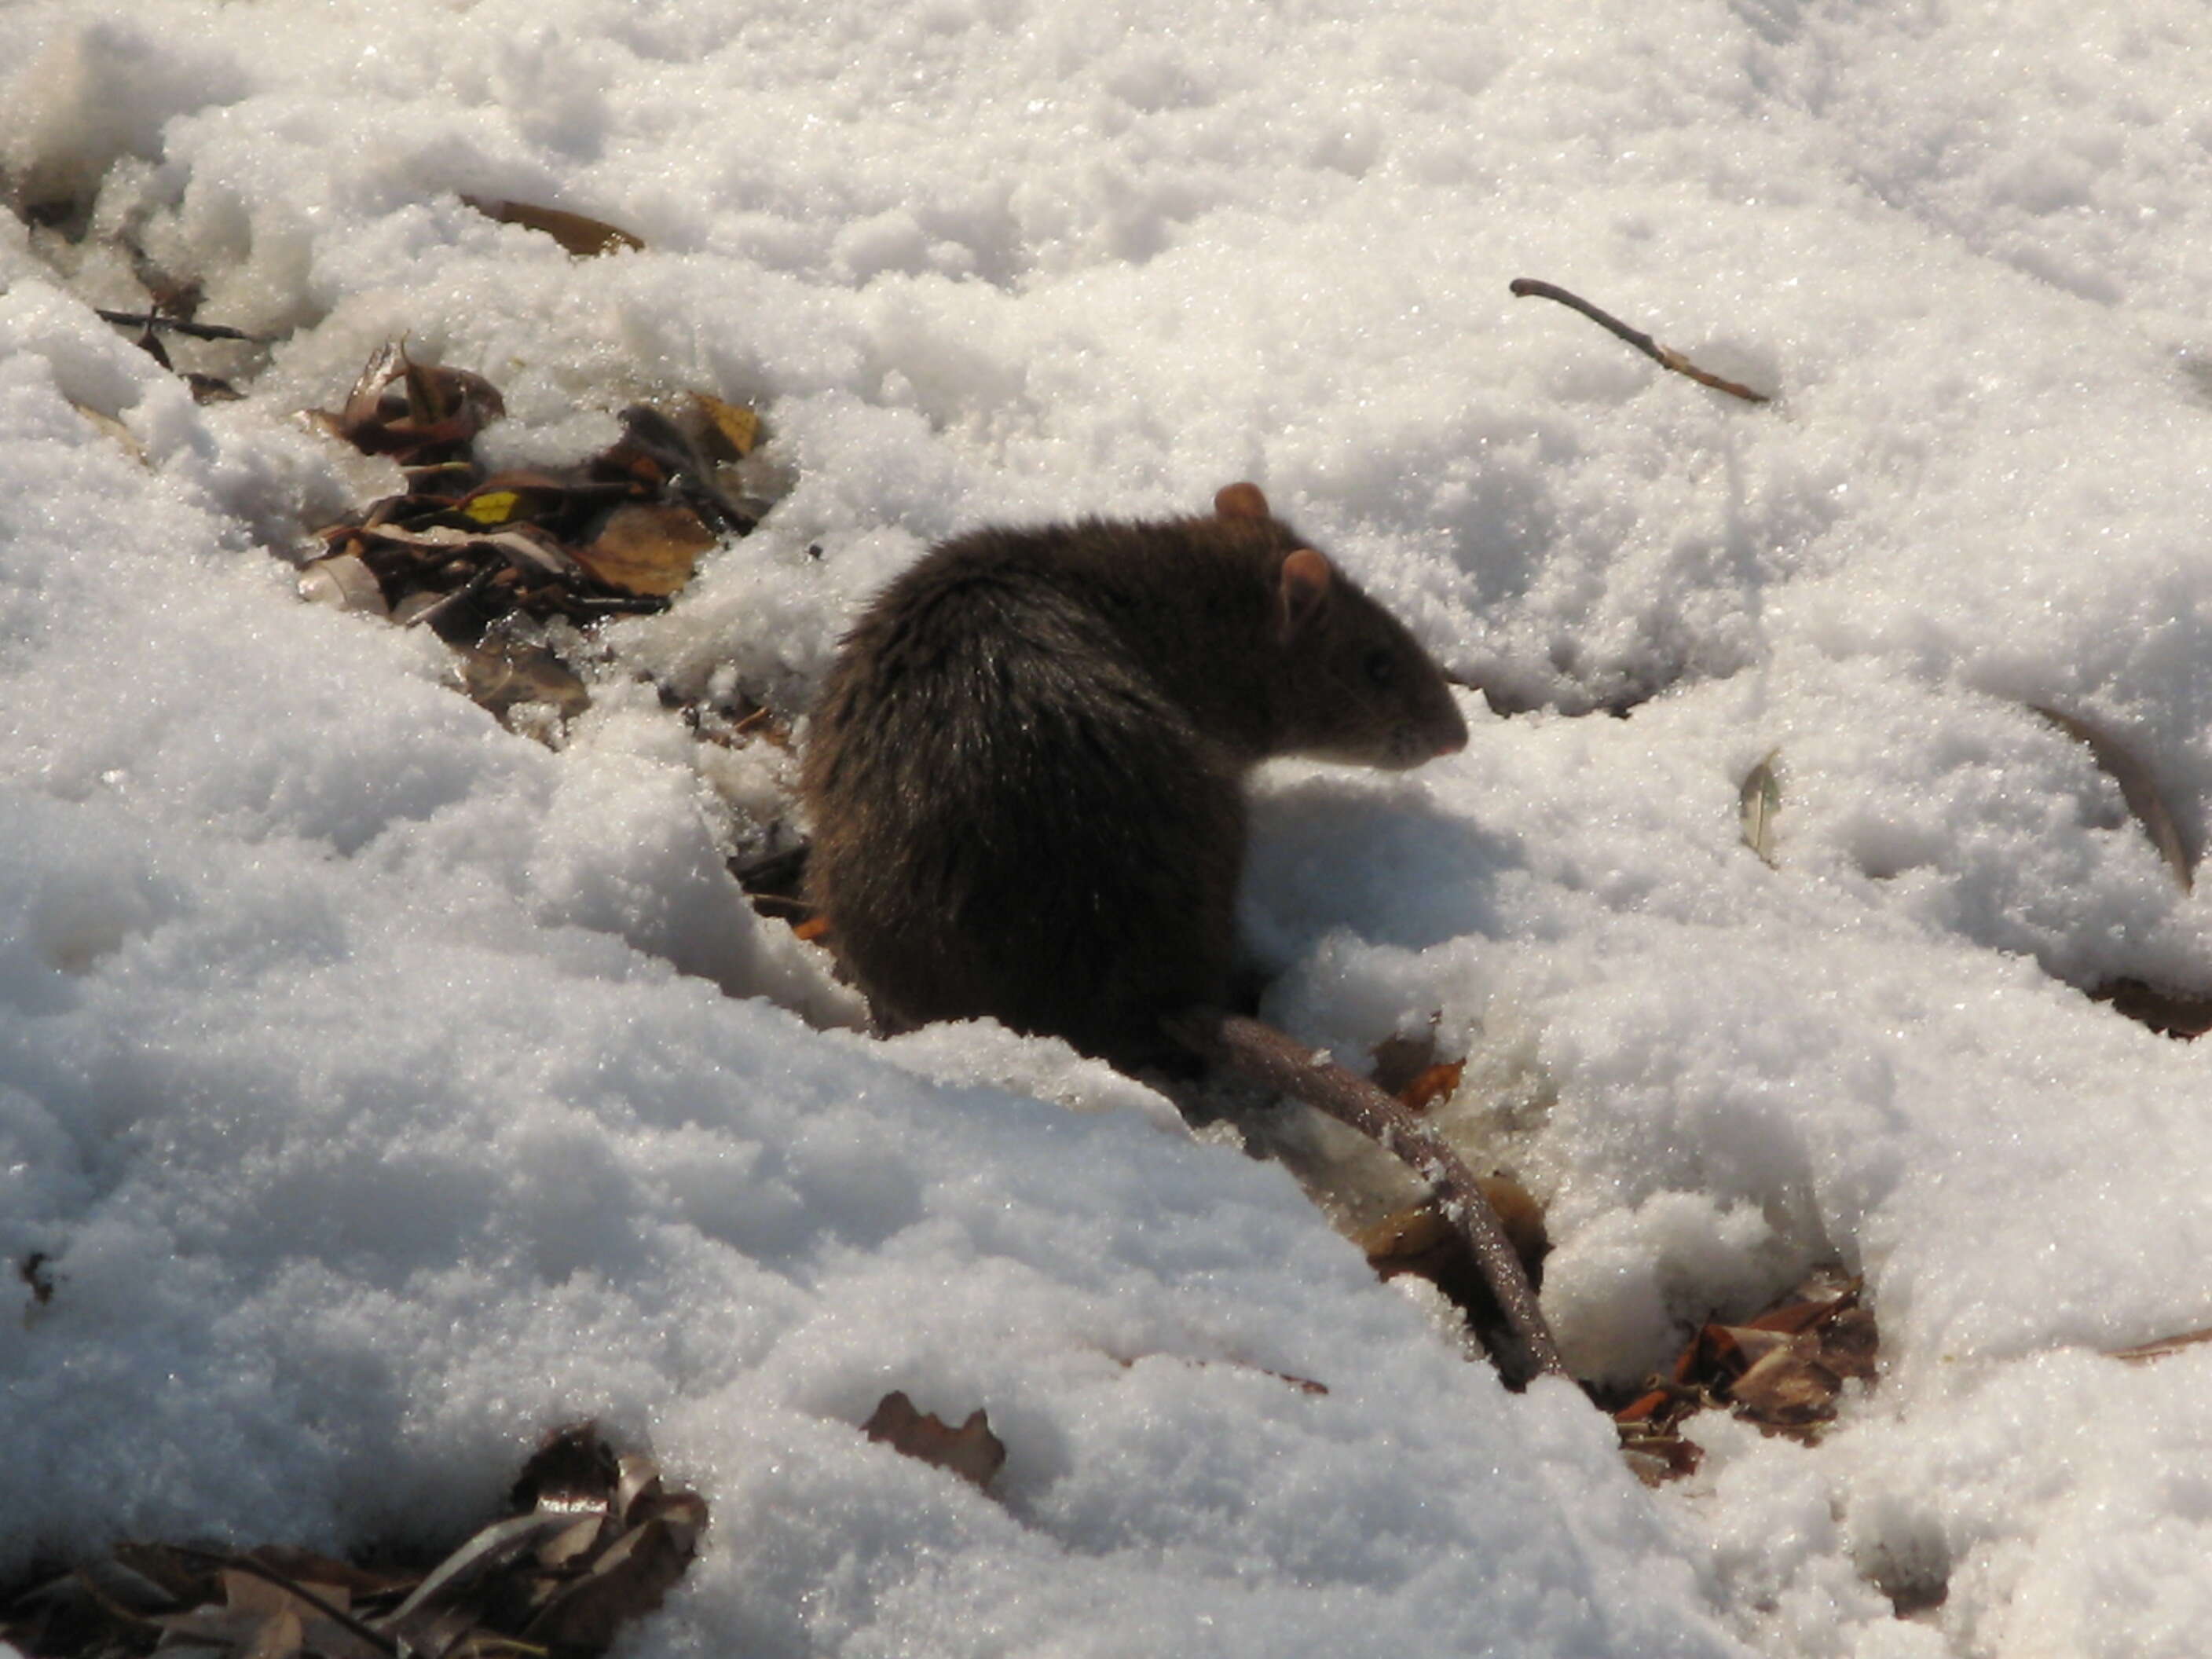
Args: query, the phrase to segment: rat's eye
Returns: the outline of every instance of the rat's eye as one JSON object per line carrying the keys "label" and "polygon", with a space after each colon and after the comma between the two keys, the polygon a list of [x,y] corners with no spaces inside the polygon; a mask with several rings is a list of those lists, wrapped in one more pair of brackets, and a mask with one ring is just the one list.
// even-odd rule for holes
{"label": "rat's eye", "polygon": [[1397,682],[1399,671],[1397,662],[1393,653],[1382,647],[1375,647],[1366,653],[1362,663],[1362,670],[1368,682],[1377,690],[1390,690]]}

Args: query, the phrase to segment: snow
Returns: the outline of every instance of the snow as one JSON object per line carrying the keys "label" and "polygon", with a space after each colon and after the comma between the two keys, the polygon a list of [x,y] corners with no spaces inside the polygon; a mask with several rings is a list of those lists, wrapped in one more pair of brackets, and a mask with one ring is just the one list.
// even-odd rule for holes
{"label": "snow", "polygon": [[[538,1432],[586,1413],[640,1435],[714,1506],[707,1549],[637,1653],[2186,1654],[2212,1615],[2209,1346],[2129,1367],[2102,1351],[2212,1324],[2208,1061],[2083,995],[2115,977],[2212,991],[2212,929],[2057,710],[2114,737],[2153,776],[2191,848],[2212,840],[2211,127],[2198,70],[2212,27],[2192,0],[2081,7],[1424,4],[538,0],[428,7],[28,0],[0,14],[0,176],[32,198],[94,191],[92,225],[205,285],[204,317],[286,337],[242,404],[204,407],[89,308],[134,300],[120,255],[0,223],[0,1250],[48,1256],[56,1294],[0,1346],[0,1575],[125,1534],[346,1544],[454,1532],[486,1515]],[[1473,684],[1468,751],[1400,777],[1283,764],[1261,781],[1243,920],[1279,1023],[1348,1057],[1430,1021],[1469,1075],[1446,1121],[1548,1205],[1547,1310],[1582,1375],[1632,1381],[1711,1310],[1747,1312],[1824,1260],[1867,1275],[1883,1371],[1812,1449],[1705,1415],[1698,1475],[1647,1492],[1572,1389],[1506,1395],[1419,1298],[1377,1284],[1283,1170],[1187,1133],[1158,1096],[1061,1048],[974,1024],[873,1043],[811,954],[749,912],[721,871],[727,834],[758,831],[787,775],[692,743],[635,673],[697,692],[719,673],[799,712],[854,606],[934,538],[985,520],[1187,510],[1249,476]],[[762,407],[791,492],[663,616],[611,628],[617,662],[558,751],[510,734],[454,693],[435,641],[298,601],[277,550],[390,477],[295,424],[398,335],[507,393],[499,454],[551,462],[602,445],[637,395],[697,387]],[[982,1406],[1010,1454],[990,1497],[866,1441],[854,1427],[892,1388],[953,1421]],[[1560,282],[1779,402],[1754,410],[1669,375],[1559,307],[1507,295],[1515,276]],[[635,230],[647,251],[586,261],[463,206],[461,193],[567,206]],[[1773,868],[1740,842],[1737,787],[1770,754],[1783,791]],[[1878,1586],[1948,1591],[1907,1620]],[[126,426],[143,463],[70,404]]]}

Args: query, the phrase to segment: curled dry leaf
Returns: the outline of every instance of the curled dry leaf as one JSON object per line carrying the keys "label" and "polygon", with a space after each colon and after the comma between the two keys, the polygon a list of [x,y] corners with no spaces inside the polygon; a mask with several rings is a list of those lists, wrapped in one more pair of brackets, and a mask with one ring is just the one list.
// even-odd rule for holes
{"label": "curled dry leaf", "polygon": [[1740,819],[1743,841],[1769,867],[1778,867],[1775,845],[1775,821],[1781,806],[1781,794],[1775,766],[1780,750],[1771,750],[1752,769],[1741,784],[1739,794]]}
{"label": "curled dry leaf", "polygon": [[2046,706],[2030,705],[2032,711],[2085,745],[2100,767],[2117,781],[2130,812],[2135,817],[2185,892],[2193,891],[2193,862],[2186,845],[2148,766],[2118,737],[2101,727]]}
{"label": "curled dry leaf", "polygon": [[1727,1389],[1729,1401],[1765,1428],[1798,1427],[1832,1417],[1841,1379],[1820,1360],[1820,1344],[1810,1332],[1792,1335],[1738,1331],[1739,1339],[1766,1334],[1772,1340],[1765,1344],[1740,1342],[1741,1350],[1751,1362]]}
{"label": "curled dry leaf", "polygon": [[450,460],[461,457],[483,428],[505,415],[503,398],[487,379],[471,371],[415,362],[398,342],[390,342],[371,356],[340,411],[311,411],[311,418],[365,453],[387,454],[410,466]]}
{"label": "curled dry leaf", "polygon": [[392,613],[376,576],[359,556],[347,554],[317,560],[302,568],[297,585],[301,597],[311,602],[343,610],[388,617]]}
{"label": "curled dry leaf", "polygon": [[885,1395],[862,1429],[869,1439],[885,1443],[904,1455],[952,1472],[981,1488],[986,1488],[1006,1459],[1006,1445],[989,1430],[986,1413],[979,1407],[956,1431],[933,1414],[921,1413],[902,1391],[893,1391]]}
{"label": "curled dry leaf", "polygon": [[580,257],[593,257],[623,250],[641,251],[646,244],[635,234],[572,211],[506,200],[464,195],[459,198],[464,204],[491,219],[548,234],[568,252]]}
{"label": "curled dry leaf", "polygon": [[687,1569],[695,1555],[697,1534],[703,1523],[703,1504],[700,1504],[697,1525],[683,1505],[675,1504],[622,1533],[575,1577],[557,1591],[520,1633],[523,1641],[550,1649],[600,1650],[611,1645],[623,1623],[653,1612]]}

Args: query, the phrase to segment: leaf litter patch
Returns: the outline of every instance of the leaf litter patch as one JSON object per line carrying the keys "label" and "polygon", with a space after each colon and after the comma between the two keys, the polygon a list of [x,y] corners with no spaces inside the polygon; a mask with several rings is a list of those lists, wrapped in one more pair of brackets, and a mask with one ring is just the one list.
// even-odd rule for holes
{"label": "leaf litter patch", "polygon": [[709,1520],[707,1502],[696,1492],[668,1485],[648,1452],[616,1449],[588,1421],[555,1431],[526,1464],[508,1497],[512,1513],[483,1528],[452,1553],[410,1563],[375,1553],[349,1563],[281,1543],[239,1551],[173,1543],[118,1543],[106,1559],[45,1575],[0,1602],[0,1638],[33,1659],[137,1659],[156,1653],[198,1659],[588,1659],[606,1650],[626,1624],[655,1610],[689,1567]]}
{"label": "leaf litter patch", "polygon": [[[591,654],[593,628],[608,618],[664,611],[690,580],[702,558],[723,540],[749,535],[773,503],[748,489],[742,464],[763,441],[757,413],[703,392],[687,393],[667,410],[641,403],[622,411],[623,435],[607,449],[574,467],[489,471],[475,458],[476,438],[506,412],[502,394],[488,379],[466,370],[418,362],[396,342],[375,353],[338,410],[309,411],[308,422],[365,453],[389,457],[400,466],[406,487],[315,531],[299,580],[304,599],[434,631],[460,655],[464,689],[508,725],[539,734],[589,706],[589,690],[574,659]],[[690,712],[694,730],[727,741],[712,713]]]}

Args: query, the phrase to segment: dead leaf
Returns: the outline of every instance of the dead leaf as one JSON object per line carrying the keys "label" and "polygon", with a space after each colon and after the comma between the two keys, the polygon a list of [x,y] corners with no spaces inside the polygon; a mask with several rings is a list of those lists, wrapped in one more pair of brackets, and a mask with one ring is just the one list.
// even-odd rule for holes
{"label": "dead leaf", "polygon": [[590,693],[580,678],[544,647],[507,643],[488,647],[465,647],[460,653],[464,686],[470,698],[503,720],[516,708],[526,704],[549,704],[562,720],[574,718],[590,706]]}
{"label": "dead leaf", "polygon": [[654,1607],[692,1559],[708,1520],[706,1504],[694,1492],[666,1490],[657,1464],[642,1449],[611,1449],[587,1423],[551,1436],[516,1481],[517,1494],[538,1508],[483,1528],[423,1577],[373,1571],[298,1548],[267,1546],[245,1554],[172,1545],[133,1544],[0,1607],[0,1640],[52,1659],[586,1659],[611,1643],[622,1621]]}
{"label": "dead leaf", "polygon": [[2089,988],[2087,994],[2094,1000],[2106,1001],[2118,1012],[2165,1036],[2191,1041],[2212,1028],[2212,995],[2160,988],[2139,979],[2123,977]]}
{"label": "dead leaf", "polygon": [[1650,1459],[1632,1462],[1644,1479],[1670,1478],[1695,1467],[1698,1449],[1680,1435],[1680,1425],[1698,1412],[1723,1402],[1765,1432],[1810,1439],[1834,1415],[1844,1381],[1874,1379],[1878,1338],[1874,1316],[1862,1303],[1863,1281],[1821,1268],[1792,1292],[1755,1316],[1733,1324],[1707,1323],[1700,1328],[1663,1376],[1653,1378],[1648,1390],[1614,1414],[1625,1449],[1644,1448],[1668,1463],[1668,1474],[1656,1477]]}
{"label": "dead leaf", "polygon": [[886,1395],[861,1430],[870,1439],[889,1444],[901,1453],[951,1472],[985,1489],[1006,1458],[1006,1446],[989,1430],[986,1413],[979,1407],[955,1431],[933,1414],[920,1413],[902,1390]]}
{"label": "dead leaf", "polygon": [[507,1586],[501,1582],[506,1569],[547,1539],[576,1524],[577,1516],[561,1510],[541,1510],[495,1522],[483,1528],[428,1575],[402,1605],[380,1623],[383,1631],[423,1659],[441,1659],[485,1620]]}
{"label": "dead leaf", "polygon": [[1436,1063],[1427,1066],[1395,1092],[1397,1097],[1409,1110],[1417,1113],[1426,1112],[1441,1101],[1447,1100],[1457,1091],[1464,1073],[1465,1060]]}
{"label": "dead leaf", "polygon": [[459,198],[465,204],[491,219],[548,234],[570,253],[580,257],[594,257],[623,250],[642,251],[646,244],[636,234],[573,211],[507,200],[463,195]]}
{"label": "dead leaf", "polygon": [[415,362],[398,342],[389,342],[372,356],[339,412],[311,411],[311,417],[340,438],[369,454],[389,454],[410,465],[440,461],[466,449],[479,431],[505,414],[503,398],[489,380],[471,371]]}
{"label": "dead leaf", "polygon": [[1841,1380],[1814,1356],[1818,1345],[1808,1336],[1782,1338],[1729,1387],[1729,1400],[1763,1426],[1777,1428],[1805,1425],[1833,1417]]}
{"label": "dead leaf", "polygon": [[1376,1087],[1395,1097],[1436,1062],[1437,1033],[1434,1020],[1428,1026],[1411,1036],[1395,1034],[1375,1045],[1370,1053],[1372,1063],[1371,1079]]}
{"label": "dead leaf", "polygon": [[2128,746],[2109,731],[2051,708],[2029,704],[2032,711],[2086,745],[2097,764],[2118,783],[2124,800],[2185,893],[2193,890],[2193,862],[2174,818],[2166,805],[2149,769]]}
{"label": "dead leaf", "polygon": [[638,595],[666,596],[680,591],[691,577],[700,555],[715,544],[716,538],[688,507],[669,503],[635,503],[617,508],[590,545],[575,550],[578,562],[606,586]]}
{"label": "dead leaf", "polygon": [[759,441],[762,423],[760,416],[751,407],[732,404],[709,393],[693,392],[690,402],[698,418],[696,438],[712,459],[737,460],[750,455]]}
{"label": "dead leaf", "polygon": [[298,593],[306,600],[342,610],[387,617],[392,613],[376,576],[358,556],[342,555],[314,561],[302,568],[297,582]]}
{"label": "dead leaf", "polygon": [[1775,820],[1781,808],[1781,794],[1775,766],[1780,750],[1771,750],[1749,771],[1739,788],[1739,811],[1743,841],[1768,866],[1777,868]]}
{"label": "dead leaf", "polygon": [[522,1630],[522,1640],[548,1647],[602,1650],[611,1644],[623,1622],[655,1611],[692,1560],[695,1547],[690,1530],[656,1516],[620,1534],[579,1577],[560,1590]]}

